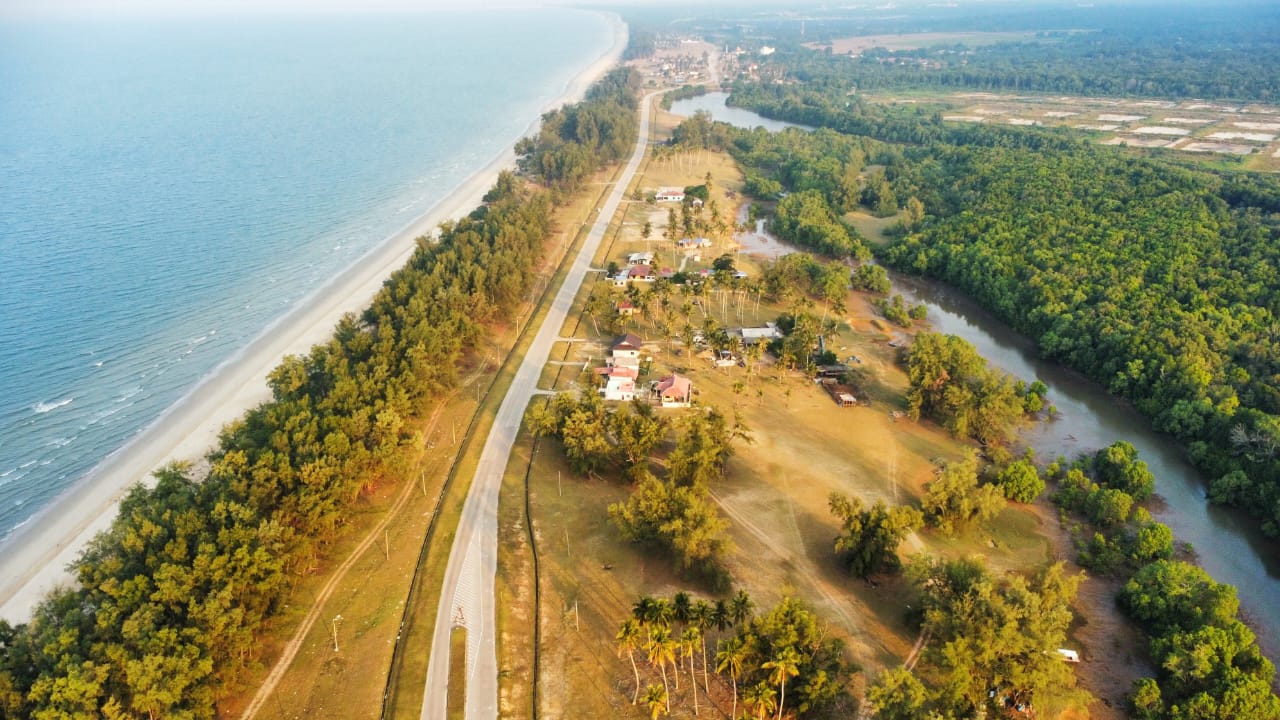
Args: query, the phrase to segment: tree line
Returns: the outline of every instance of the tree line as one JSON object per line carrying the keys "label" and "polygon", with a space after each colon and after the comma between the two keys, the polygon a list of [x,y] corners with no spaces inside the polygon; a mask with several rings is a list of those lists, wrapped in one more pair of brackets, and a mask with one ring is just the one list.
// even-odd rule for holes
{"label": "tree line", "polygon": [[[1043,354],[1082,370],[1118,394],[1129,398],[1163,430],[1183,440],[1194,463],[1211,478],[1210,497],[1260,515],[1265,532],[1280,534],[1280,407],[1275,390],[1280,380],[1276,317],[1280,187],[1274,177],[1200,169],[1171,159],[1079,144],[1065,133],[1005,128],[942,129],[928,111],[890,110],[897,122],[877,126],[854,101],[841,112],[832,98],[815,89],[754,88],[756,96],[785,98],[772,108],[784,119],[865,132],[899,147],[881,152],[894,191],[920,198],[927,213],[911,226],[899,226],[896,242],[880,252],[881,259],[903,270],[932,275],[962,288],[1015,327],[1037,339]],[[1097,528],[1078,541],[1080,562],[1102,573],[1139,568],[1121,603],[1152,635],[1151,653],[1162,673],[1135,688],[1132,711],[1144,718],[1276,717],[1276,700],[1269,688],[1274,669],[1258,652],[1251,632],[1238,621],[1231,601],[1207,625],[1172,624],[1136,607],[1137,597],[1165,593],[1235,595],[1191,565],[1173,559],[1173,534],[1139,506],[1155,482],[1129,445],[1117,443],[1078,467],[1051,466],[1049,474],[1059,484],[1054,500]],[[1045,483],[1032,468],[1010,465],[999,472],[1007,497],[1036,495]],[[911,389],[923,410],[929,381]]]}
{"label": "tree line", "polygon": [[789,74],[809,83],[842,82],[864,91],[923,89],[939,91],[978,90],[997,92],[1035,92],[1091,96],[1230,99],[1269,102],[1280,96],[1280,65],[1277,61],[1276,29],[1280,27],[1280,14],[1260,5],[1241,5],[1220,11],[1224,18],[1209,18],[1199,7],[1186,12],[1164,4],[1155,18],[1146,13],[1115,26],[1080,32],[1040,32],[1026,39],[969,47],[959,43],[905,50],[874,48],[853,57],[801,51],[786,59]]}
{"label": "tree line", "polygon": [[1091,145],[1065,131],[991,126],[945,127],[932,112],[908,107],[874,107],[803,86],[753,86],[734,96],[786,119],[870,136],[891,146],[875,149],[893,193],[918,199],[924,211],[917,222],[899,225],[896,242],[877,253],[884,262],[901,270],[936,277],[962,289],[1015,328],[1037,340],[1041,354],[1079,370],[1136,405],[1161,430],[1183,442],[1193,463],[1211,480],[1211,499],[1257,515],[1266,533],[1280,537],[1280,305],[1280,182],[1274,176],[1201,168],[1167,157]]}
{"label": "tree line", "polygon": [[1073,528],[1079,563],[1095,573],[1128,576],[1117,598],[1121,608],[1149,637],[1148,653],[1158,675],[1138,680],[1129,698],[1130,717],[1140,720],[1191,720],[1195,718],[1252,718],[1274,720],[1280,717],[1280,700],[1270,689],[1276,670],[1258,647],[1255,635],[1238,617],[1239,604],[1234,587],[1216,582],[1202,569],[1175,556],[1174,534],[1167,526],[1152,519],[1142,503],[1152,495],[1156,480],[1130,443],[1119,442],[1069,463],[1062,459],[1048,465],[1046,473],[1056,486],[1053,501],[1084,524]]}
{"label": "tree line", "polygon": [[521,169],[538,178],[554,192],[558,200],[574,193],[597,168],[623,159],[630,153],[638,137],[636,107],[641,80],[639,72],[623,67],[612,71],[590,88],[584,102],[562,106],[543,115],[537,136],[523,138],[515,147]]}
{"label": "tree line", "polygon": [[[272,398],[222,430],[204,477],[177,463],[158,472],[154,488],[133,487],[109,529],[95,538],[72,567],[79,586],[55,591],[35,609],[31,621],[14,627],[0,620],[0,717],[38,719],[151,717],[214,718],[218,700],[261,662],[259,636],[302,578],[317,571],[362,495],[377,484],[401,481],[406,474],[414,423],[458,381],[458,371],[492,322],[509,317],[536,277],[525,270],[539,261],[549,233],[554,192],[527,184],[505,171],[480,207],[462,220],[442,225],[438,243],[421,237],[410,261],[386,282],[367,311],[342,318],[330,339],[303,356],[291,356],[269,374]],[[598,139],[619,137],[622,123],[637,124],[630,77],[614,73],[577,105],[551,114],[552,118],[601,118],[596,127],[618,127],[601,135],[578,132],[591,165],[613,158]],[[562,135],[563,124],[524,146],[540,157],[563,152],[580,141]]]}

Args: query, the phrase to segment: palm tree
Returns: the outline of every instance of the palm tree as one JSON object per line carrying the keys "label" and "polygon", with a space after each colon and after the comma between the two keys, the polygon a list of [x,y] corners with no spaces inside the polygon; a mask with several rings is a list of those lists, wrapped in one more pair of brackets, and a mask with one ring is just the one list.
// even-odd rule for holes
{"label": "palm tree", "polygon": [[649,623],[653,612],[652,609],[656,601],[655,597],[648,595],[643,595],[633,604],[632,611],[632,615],[634,619],[643,623]]}
{"label": "palm tree", "polygon": [[755,605],[745,590],[739,590],[730,603],[730,613],[734,626],[740,626],[750,618],[753,612]]}
{"label": "palm tree", "polygon": [[731,718],[736,718],[736,709],[738,697],[737,680],[741,673],[744,665],[747,653],[746,645],[740,637],[734,637],[720,642],[720,650],[717,654],[717,673],[728,671],[731,677],[733,689],[733,709],[730,715]]}
{"label": "palm tree", "polygon": [[[662,674],[664,691],[668,689],[668,682],[665,667],[668,662],[674,662],[674,644],[669,637],[666,628],[652,627],[646,645],[648,661],[651,665],[659,665]],[[667,703],[667,711],[670,712],[668,696]],[[678,675],[677,677],[677,689],[678,687]]]}
{"label": "palm tree", "polygon": [[714,625],[719,632],[724,632],[732,623],[730,616],[729,604],[724,599],[716,599],[710,615],[710,623]]}
{"label": "palm tree", "polygon": [[633,606],[632,611],[633,617],[648,626],[661,626],[665,629],[669,627],[672,616],[670,604],[667,600],[646,595],[641,597]]}
{"label": "palm tree", "polygon": [[634,650],[640,646],[643,635],[639,622],[633,618],[629,618],[623,622],[615,638],[618,643],[618,650],[619,656],[625,651],[629,656],[635,678],[636,688],[632,703],[636,705],[640,688],[640,680],[637,667],[634,658]]}
{"label": "palm tree", "polygon": [[775,699],[775,692],[767,683],[762,681],[747,691],[745,701],[747,705],[755,708],[757,720],[762,720],[776,708]]}
{"label": "palm tree", "polygon": [[712,607],[707,601],[699,599],[693,605],[690,612],[690,622],[698,629],[700,637],[705,691],[709,694],[709,677],[706,647],[706,634],[712,623]]}
{"label": "palm tree", "polygon": [[699,645],[702,634],[696,626],[690,626],[685,628],[680,638],[679,643],[684,657],[688,659],[695,713],[698,716],[698,703],[696,670],[693,657]]}
{"label": "palm tree", "polygon": [[681,623],[685,623],[689,622],[692,603],[691,597],[687,591],[678,591],[672,598],[671,603],[674,619]]}
{"label": "palm tree", "polygon": [[771,670],[770,681],[779,684],[780,690],[777,712],[777,718],[780,719],[785,701],[785,683],[787,678],[797,676],[799,672],[799,665],[800,659],[794,648],[787,647],[773,660],[763,663],[762,669]]}
{"label": "palm tree", "polygon": [[645,699],[651,713],[651,720],[656,720],[662,712],[665,703],[667,714],[669,714],[669,700],[667,692],[665,688],[654,684],[647,686]]}

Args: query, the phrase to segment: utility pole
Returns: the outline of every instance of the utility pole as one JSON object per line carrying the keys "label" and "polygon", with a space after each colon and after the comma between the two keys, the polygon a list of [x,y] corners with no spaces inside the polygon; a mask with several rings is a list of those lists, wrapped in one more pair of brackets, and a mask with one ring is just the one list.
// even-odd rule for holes
{"label": "utility pole", "polygon": [[333,618],[331,622],[333,642],[334,644],[334,652],[338,652],[339,648],[337,634],[337,626],[343,619],[340,613]]}

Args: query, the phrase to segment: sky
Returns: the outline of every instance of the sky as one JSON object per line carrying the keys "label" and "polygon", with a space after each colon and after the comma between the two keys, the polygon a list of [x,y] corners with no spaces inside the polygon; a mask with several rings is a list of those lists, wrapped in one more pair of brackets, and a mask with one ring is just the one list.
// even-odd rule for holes
{"label": "sky", "polygon": [[[385,12],[424,11],[444,9],[471,9],[483,7],[528,7],[583,4],[578,0],[0,0],[0,15],[166,15],[212,13],[283,13],[320,14],[339,12]],[[593,5],[619,5],[619,0],[592,0]]]}

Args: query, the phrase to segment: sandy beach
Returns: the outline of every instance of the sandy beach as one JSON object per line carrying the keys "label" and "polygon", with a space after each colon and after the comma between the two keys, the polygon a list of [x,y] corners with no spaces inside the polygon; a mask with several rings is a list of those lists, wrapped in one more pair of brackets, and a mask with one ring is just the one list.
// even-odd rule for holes
{"label": "sandy beach", "polygon": [[[52,588],[75,582],[66,568],[96,534],[110,527],[121,498],[135,483],[149,481],[152,471],[176,459],[199,464],[214,447],[220,428],[271,397],[265,377],[286,355],[306,353],[312,346],[327,340],[343,314],[366,308],[387,278],[409,260],[418,237],[432,233],[441,222],[463,216],[479,205],[501,170],[514,166],[514,136],[504,151],[452,191],[425,214],[358,260],[355,264],[310,295],[206,377],[125,446],[117,450],[0,545],[0,618],[16,623],[28,621],[34,608]],[[627,27],[617,15],[608,14],[614,38],[611,48],[569,83],[561,97],[543,110],[581,99],[587,88],[618,62],[627,42]],[[537,129],[539,119],[535,117],[526,133]]]}

